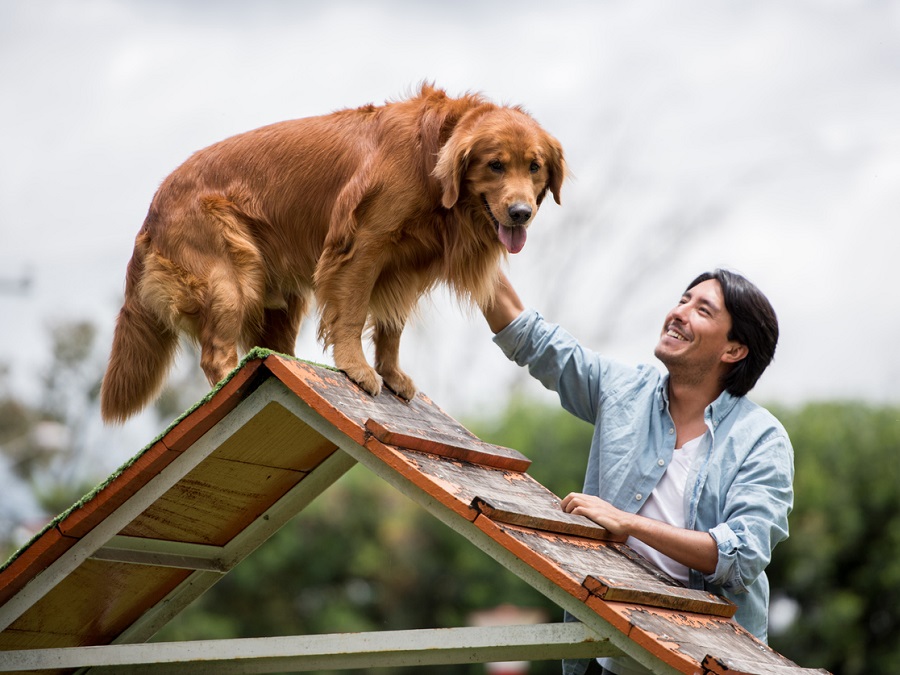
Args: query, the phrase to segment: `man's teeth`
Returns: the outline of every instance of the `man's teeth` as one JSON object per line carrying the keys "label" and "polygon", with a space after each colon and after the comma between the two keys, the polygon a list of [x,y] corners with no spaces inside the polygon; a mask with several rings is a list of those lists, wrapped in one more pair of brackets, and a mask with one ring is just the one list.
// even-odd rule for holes
{"label": "man's teeth", "polygon": [[669,329],[667,332],[667,336],[683,341],[687,341],[687,338],[673,329]]}

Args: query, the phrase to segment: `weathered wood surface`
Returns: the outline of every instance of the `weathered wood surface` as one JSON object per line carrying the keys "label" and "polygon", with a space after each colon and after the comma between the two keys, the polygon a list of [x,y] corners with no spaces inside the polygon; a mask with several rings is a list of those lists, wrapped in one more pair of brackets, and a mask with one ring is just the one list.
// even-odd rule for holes
{"label": "weathered wood surface", "polygon": [[411,481],[436,499],[471,521],[482,513],[489,517],[499,514],[498,520],[521,518],[554,530],[581,527],[595,538],[603,538],[607,531],[586,518],[564,513],[559,506],[559,498],[552,492],[528,474],[506,469],[500,469],[378,443],[378,447],[371,441],[367,447]]}
{"label": "weathered wood surface", "polygon": [[189,571],[172,568],[125,564],[105,561],[87,560],[24,614],[0,634],[0,649],[27,648],[23,643],[31,643],[34,647],[91,645],[107,643],[135,621],[148,606],[152,606],[189,576]]}
{"label": "weathered wood surface", "polygon": [[532,462],[527,457],[515,450],[482,442],[476,438],[461,434],[450,436],[445,433],[437,433],[424,427],[423,421],[419,421],[416,426],[401,424],[394,420],[378,420],[369,418],[364,426],[377,439],[383,443],[490,467],[522,472],[526,471]]}
{"label": "weathered wood surface", "polygon": [[800,667],[793,663],[783,664],[776,664],[770,663],[762,664],[758,662],[751,663],[745,660],[722,657],[707,656],[701,663],[709,675],[828,675],[828,671],[821,669],[809,669]]}
{"label": "weathered wood surface", "polygon": [[554,495],[552,501],[548,502],[544,493],[537,490],[526,492],[509,492],[499,495],[492,493],[479,494],[472,502],[473,506],[486,516],[497,522],[518,525],[534,529],[600,540],[613,540],[624,541],[623,537],[616,538],[605,528],[585,517],[571,514],[562,511],[559,500]]}
{"label": "weathered wood surface", "polygon": [[736,607],[726,599],[703,591],[686,588],[648,563],[636,564],[637,554],[624,544],[594,541],[562,535],[508,528],[508,532],[517,540],[553,562],[594,595],[609,601],[628,601],[656,607],[675,609],[709,615],[731,617]]}
{"label": "weathered wood surface", "polygon": [[324,367],[271,355],[266,360],[267,367],[299,395],[317,412],[343,432],[361,444],[365,444],[366,437],[372,436],[385,443],[495,467],[518,471],[526,471],[531,461],[518,451],[484,442],[436,405],[427,397],[420,393],[411,401],[405,401],[386,389],[374,397],[365,392],[340,372]]}
{"label": "weathered wood surface", "polygon": [[810,675],[827,671],[806,669],[796,664],[755,638],[736,622],[723,618],[668,611],[649,607],[630,607],[622,611],[633,627],[628,636],[639,644],[659,653],[676,648],[679,653],[701,663],[707,673],[738,675]]}

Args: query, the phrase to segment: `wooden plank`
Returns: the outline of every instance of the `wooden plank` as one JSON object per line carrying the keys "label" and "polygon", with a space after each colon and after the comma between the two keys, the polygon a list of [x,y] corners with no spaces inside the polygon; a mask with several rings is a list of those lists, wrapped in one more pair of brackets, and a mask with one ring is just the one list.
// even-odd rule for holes
{"label": "wooden plank", "polygon": [[473,506],[494,521],[540,530],[601,540],[624,541],[624,537],[617,538],[606,529],[585,517],[562,512],[558,499],[547,504],[533,498],[536,491],[507,495],[506,498],[477,496],[473,499]]}
{"label": "wooden plank", "polygon": [[640,584],[636,584],[633,577],[622,580],[600,574],[592,574],[585,579],[584,585],[590,593],[608,601],[626,602],[719,616],[730,618],[736,613],[736,606],[726,598],[702,591],[686,588],[675,585],[666,585],[663,591],[652,589]]}
{"label": "wooden plank", "polygon": [[[300,361],[272,354],[265,361],[267,368],[287,387],[298,397],[309,405],[321,418],[360,445],[364,443],[367,434],[363,425],[375,408],[374,398],[349,380],[343,373]],[[378,398],[397,398],[386,390],[381,392]]]}
{"label": "wooden plank", "polygon": [[702,662],[705,672],[714,675],[811,675],[815,674],[828,675],[828,671],[821,669],[804,668],[793,664],[782,665],[753,663],[749,663],[744,660],[727,657],[714,657],[708,655]]}
{"label": "wooden plank", "polygon": [[589,592],[605,600],[631,602],[644,605],[717,615],[733,615],[736,607],[725,600],[703,591],[686,588],[648,563],[641,565],[635,563],[636,554],[629,547],[619,543],[594,541],[563,535],[546,535],[521,529],[510,531],[516,538],[531,546],[540,548],[543,553],[580,580]]}
{"label": "wooden plank", "polygon": [[408,479],[464,517],[472,521],[479,512],[472,503],[480,495],[496,495],[510,502],[517,493],[537,504],[553,504],[558,498],[528,474],[510,470],[494,468],[384,444],[373,437],[367,441],[366,447],[376,456],[400,472]]}
{"label": "wooden plank", "polygon": [[49,640],[55,640],[54,636],[69,635],[73,645],[94,645],[108,643],[138,618],[144,610],[166,595],[191,573],[186,570],[92,560],[86,560],[20,617],[9,626],[13,630],[31,634],[42,633]]}
{"label": "wooden plank", "polygon": [[[372,397],[339,371],[273,354],[266,359],[266,365],[282,382],[317,413],[359,445],[365,445],[367,437],[374,436],[389,445],[401,445],[428,452],[466,454],[488,465],[522,471],[530,465],[528,458],[514,450],[484,442],[441,409],[421,392],[411,401],[405,401],[385,388],[377,397]],[[387,440],[389,433],[398,439],[397,443]],[[372,428],[366,427],[368,420],[373,420]],[[434,450],[428,450],[427,446],[433,443]]]}
{"label": "wooden plank", "polygon": [[367,633],[209,640],[186,643],[160,643],[121,645],[83,649],[40,649],[5,653],[0,672],[44,669],[50,667],[63,668],[95,667],[102,673],[214,673],[218,675],[273,672],[467,664],[511,660],[555,660],[563,658],[591,658],[622,655],[620,650],[582,624],[574,623],[408,630]]}
{"label": "wooden plank", "polygon": [[[470,501],[458,497],[450,485],[442,486],[437,478],[425,474],[419,471],[416,464],[410,461],[409,457],[416,457],[427,458],[431,456],[401,449],[383,444],[374,437],[370,437],[364,446],[371,456],[384,464],[405,480],[457,515],[469,521],[473,520],[479,515],[478,511],[471,506]],[[447,461],[448,465],[454,462]]]}
{"label": "wooden plank", "polygon": [[337,449],[336,445],[323,437],[277,402],[271,401],[266,404],[211,455],[212,459],[233,461],[254,465],[307,473]]}
{"label": "wooden plank", "polygon": [[226,544],[304,478],[301,472],[224,460],[207,457],[131,522],[120,531],[121,535],[221,546]]}
{"label": "wooden plank", "polygon": [[456,433],[451,435],[445,428],[427,429],[424,422],[420,422],[414,427],[407,423],[402,425],[395,420],[385,420],[381,421],[369,418],[365,424],[366,429],[376,438],[383,443],[499,469],[522,472],[526,471],[531,463],[529,459],[514,449],[485,443],[469,434]]}
{"label": "wooden plank", "polygon": [[[756,638],[733,620],[715,616],[708,616],[648,607],[633,607],[622,611],[633,627],[629,637],[636,643],[651,651],[660,653],[664,650],[682,655],[699,664],[705,662],[711,666],[720,659],[720,668],[729,663],[737,665],[739,674],[743,667],[748,675],[806,675],[810,672],[803,669]],[[727,656],[707,660],[710,654]]]}

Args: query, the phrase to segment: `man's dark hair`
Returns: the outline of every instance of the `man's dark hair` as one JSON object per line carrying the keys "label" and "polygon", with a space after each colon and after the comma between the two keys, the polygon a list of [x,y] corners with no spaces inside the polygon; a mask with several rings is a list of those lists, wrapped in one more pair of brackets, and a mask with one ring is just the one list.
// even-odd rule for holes
{"label": "man's dark hair", "polygon": [[717,269],[712,272],[703,273],[688,285],[687,291],[705,281],[714,279],[721,285],[725,306],[732,320],[732,327],[727,339],[736,341],[748,347],[748,356],[735,364],[725,377],[723,384],[726,390],[734,396],[744,396],[751,390],[774,357],[779,333],[777,317],[769,301],[756,286],[740,274],[722,269]]}

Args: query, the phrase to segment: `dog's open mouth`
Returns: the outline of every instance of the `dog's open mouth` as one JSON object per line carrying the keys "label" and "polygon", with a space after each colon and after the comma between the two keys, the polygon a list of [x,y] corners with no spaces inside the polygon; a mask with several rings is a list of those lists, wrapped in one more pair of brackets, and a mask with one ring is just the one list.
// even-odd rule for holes
{"label": "dog's open mouth", "polygon": [[498,237],[501,243],[505,246],[509,253],[514,254],[520,252],[526,243],[527,233],[525,226],[518,226],[508,227],[500,223],[493,213],[484,194],[482,194],[481,199],[489,219],[493,224],[497,232]]}

